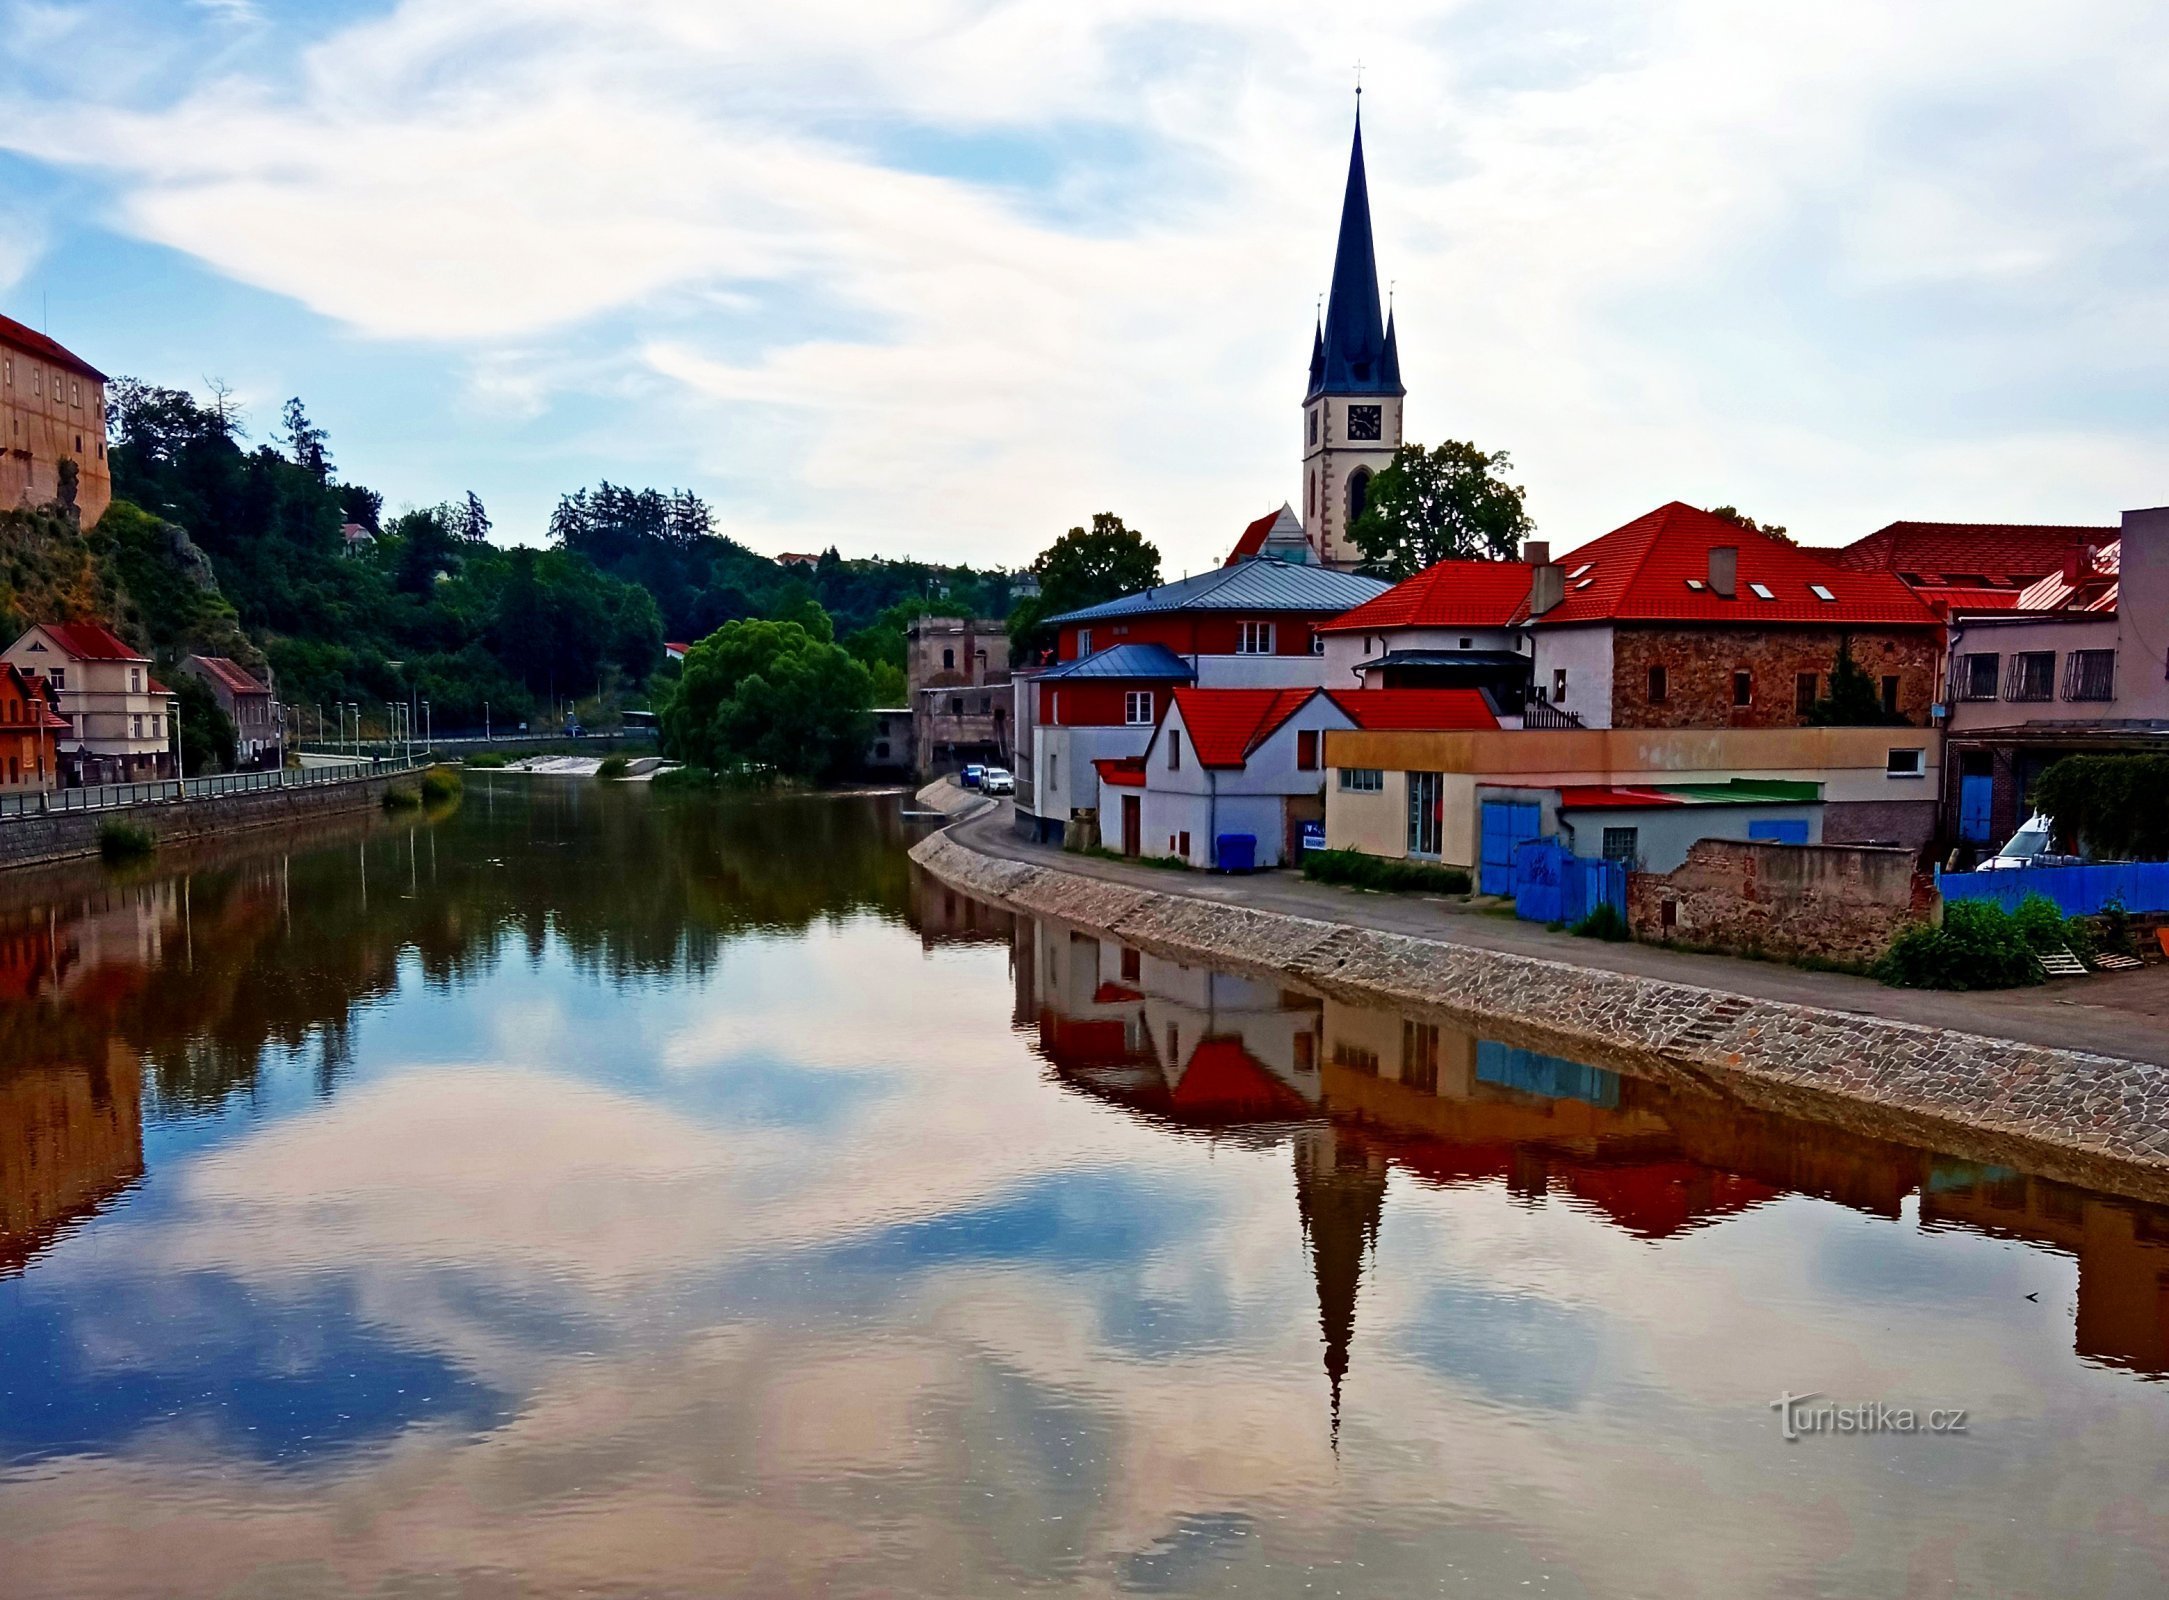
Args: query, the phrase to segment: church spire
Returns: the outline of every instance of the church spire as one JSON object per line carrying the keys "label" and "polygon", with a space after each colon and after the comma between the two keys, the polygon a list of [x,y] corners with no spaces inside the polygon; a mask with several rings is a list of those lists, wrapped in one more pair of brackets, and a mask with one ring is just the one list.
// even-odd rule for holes
{"label": "church spire", "polygon": [[1321,337],[1323,361],[1315,366],[1309,394],[1402,394],[1397,373],[1387,376],[1388,339],[1378,287],[1359,110],[1356,121],[1330,292]]}

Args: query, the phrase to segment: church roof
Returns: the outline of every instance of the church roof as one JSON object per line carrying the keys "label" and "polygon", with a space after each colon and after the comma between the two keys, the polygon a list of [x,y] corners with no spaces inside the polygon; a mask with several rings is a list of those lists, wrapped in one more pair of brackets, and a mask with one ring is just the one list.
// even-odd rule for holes
{"label": "church roof", "polygon": [[1399,379],[1397,349],[1389,334],[1379,294],[1359,116],[1354,136],[1331,285],[1322,334],[1315,348],[1310,393],[1400,395],[1404,391]]}

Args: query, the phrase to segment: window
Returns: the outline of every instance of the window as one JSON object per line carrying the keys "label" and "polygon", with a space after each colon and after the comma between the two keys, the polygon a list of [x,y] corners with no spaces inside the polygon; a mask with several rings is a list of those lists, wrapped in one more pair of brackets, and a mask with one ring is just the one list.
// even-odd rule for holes
{"label": "window", "polygon": [[964,706],[963,696],[951,696],[950,701],[950,715],[962,717]]}
{"label": "window", "polygon": [[1886,716],[1897,716],[1899,707],[1900,679],[1895,675],[1884,675],[1880,681],[1880,689],[1882,709]]}
{"label": "window", "polygon": [[1336,1067],[1374,1078],[1379,1075],[1379,1061],[1375,1051],[1343,1041],[1335,1041],[1331,1051],[1331,1061]]}
{"label": "window", "polygon": [[1993,700],[1997,698],[2001,669],[2000,652],[1969,653],[1961,658],[1959,678],[1961,697],[1968,700]]}
{"label": "window", "polygon": [[1459,639],[1459,648],[1462,650],[1467,650],[1471,648],[1473,643],[1472,637],[1464,636]]}
{"label": "window", "polygon": [[2068,701],[2107,701],[2114,698],[2115,661],[2116,652],[2112,648],[2071,651],[2067,656],[2063,696]]}
{"label": "window", "polygon": [[131,668],[129,672],[129,692],[142,692],[142,672],[140,668]]}
{"label": "window", "polygon": [[1602,836],[1602,847],[1604,859],[1633,866],[1638,859],[1638,827],[1605,827]]}
{"label": "window", "polygon": [[131,714],[131,738],[141,740],[144,736],[144,720],[141,713]]}
{"label": "window", "polygon": [[2012,702],[2045,701],[2052,698],[2055,675],[2055,651],[2017,652],[2012,656],[2005,683],[2005,698]]}
{"label": "window", "polygon": [[1297,770],[1306,772],[1318,770],[1320,733],[1315,730],[1299,730],[1297,734]]}
{"label": "window", "polygon": [[1407,852],[1410,856],[1435,857],[1441,854],[1443,778],[1440,772],[1410,772],[1408,779]]}
{"label": "window", "polygon": [[1648,670],[1648,682],[1647,697],[1652,704],[1661,704],[1666,702],[1668,695],[1668,675],[1666,667],[1662,665],[1653,665]]}
{"label": "window", "polygon": [[1813,672],[1796,673],[1796,711],[1803,716],[1810,714],[1819,698],[1820,679],[1818,674]]}
{"label": "window", "polygon": [[1125,947],[1120,949],[1120,976],[1124,981],[1134,983],[1141,979],[1141,953],[1133,947]]}
{"label": "window", "polygon": [[1177,853],[1186,859],[1191,855],[1191,834],[1184,830],[1177,835]]}
{"label": "window", "polygon": [[943,670],[954,670],[955,664],[955,653],[953,648],[944,648],[943,653]]}
{"label": "window", "polygon": [[1751,706],[1753,702],[1752,683],[1752,674],[1749,670],[1741,669],[1733,673],[1732,703],[1736,707],[1744,707]]}
{"label": "window", "polygon": [[1237,654],[1272,654],[1274,650],[1274,624],[1267,622],[1243,622],[1238,625]]}
{"label": "window", "polygon": [[1887,751],[1886,776],[1894,778],[1907,777],[1917,778],[1925,775],[1925,751],[1920,748],[1894,748]]}
{"label": "window", "polygon": [[1125,698],[1125,723],[1134,726],[1151,724],[1154,719],[1154,697],[1151,691],[1127,691]]}
{"label": "window", "polygon": [[1563,668],[1554,668],[1551,698],[1554,703],[1563,703],[1567,695],[1568,672]]}
{"label": "window", "polygon": [[1439,1030],[1438,1025],[1403,1019],[1402,1035],[1401,1082],[1422,1092],[1436,1094],[1438,1085],[1439,1071]]}
{"label": "window", "polygon": [[65,689],[65,668],[54,667],[49,670],[48,678],[52,688],[57,692]]}
{"label": "window", "polygon": [[1343,792],[1356,793],[1372,793],[1383,792],[1383,769],[1357,769],[1343,768],[1338,771],[1338,786]]}
{"label": "window", "polygon": [[1368,501],[1368,487],[1372,474],[1367,468],[1359,468],[1350,475],[1347,486],[1347,518],[1351,525],[1362,517]]}
{"label": "window", "polygon": [[71,381],[70,388],[71,404],[76,407],[81,407],[81,391],[79,382]]}
{"label": "window", "polygon": [[1749,588],[1758,598],[1767,601],[1775,601],[1775,596],[1772,590],[1764,584],[1759,582],[1750,582]]}
{"label": "window", "polygon": [[1091,629],[1079,629],[1077,635],[1077,653],[1079,657],[1088,656],[1092,651],[1091,634]]}
{"label": "window", "polygon": [[1828,603],[1834,603],[1836,598],[1833,592],[1824,585],[1812,582],[1809,586],[1812,594],[1820,601]]}
{"label": "window", "polygon": [[1058,787],[1057,779],[1058,771],[1058,756],[1054,753],[1048,753],[1046,764],[1046,782],[1050,792]]}
{"label": "window", "polygon": [[1321,656],[1325,654],[1326,642],[1322,633],[1313,628],[1310,633],[1310,650],[1312,655]]}
{"label": "window", "polygon": [[1180,729],[1170,729],[1168,735],[1168,771],[1180,771],[1181,761],[1181,747],[1182,737]]}
{"label": "window", "polygon": [[1319,429],[1319,408],[1313,407],[1310,411],[1308,417],[1308,443],[1314,446],[1318,443]]}

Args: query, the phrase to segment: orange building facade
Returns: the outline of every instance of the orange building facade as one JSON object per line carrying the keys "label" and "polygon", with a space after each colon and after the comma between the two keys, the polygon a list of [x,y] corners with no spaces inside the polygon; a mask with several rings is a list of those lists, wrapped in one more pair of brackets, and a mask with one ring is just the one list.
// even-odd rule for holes
{"label": "orange building facade", "polygon": [[61,462],[73,461],[78,469],[75,501],[82,527],[94,527],[110,505],[112,494],[106,451],[105,375],[50,338],[0,314],[0,511],[52,504],[60,495]]}
{"label": "orange building facade", "polygon": [[70,724],[55,709],[53,696],[43,680],[11,664],[0,661],[0,792],[39,791],[57,786],[58,740],[69,732]]}

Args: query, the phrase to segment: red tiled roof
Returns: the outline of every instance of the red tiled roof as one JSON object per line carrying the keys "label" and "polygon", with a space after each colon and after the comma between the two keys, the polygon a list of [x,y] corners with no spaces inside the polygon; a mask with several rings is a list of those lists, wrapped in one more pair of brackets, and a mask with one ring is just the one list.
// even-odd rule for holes
{"label": "red tiled roof", "polygon": [[103,383],[107,376],[52,339],[0,313],[0,342]]}
{"label": "red tiled roof", "polygon": [[1212,689],[1176,688],[1172,697],[1174,706],[1179,709],[1197,761],[1207,768],[1235,768],[1243,766],[1248,753],[1317,692],[1315,688],[1275,689]]}
{"label": "red tiled roof", "polygon": [[2020,587],[2060,568],[2073,546],[2102,544],[2118,536],[2118,528],[2071,525],[2029,525],[1896,521],[1844,547],[1815,552],[1834,564],[1853,571],[1884,571],[1913,576],[1908,580],[1934,585],[1958,574]]}
{"label": "red tiled roof", "polygon": [[1532,568],[1518,561],[1447,560],[1435,564],[1374,599],[1319,627],[1320,632],[1377,631],[1413,627],[1498,627],[1512,625],[1528,597]]}
{"label": "red tiled roof", "polygon": [[2019,606],[2023,591],[2016,588],[1983,588],[1971,586],[1929,585],[1914,585],[1914,592],[1940,616],[1947,616],[1955,611],[1978,611],[2011,609]]}
{"label": "red tiled roof", "polygon": [[[1605,621],[1670,621],[1753,625],[1779,623],[1848,625],[1930,626],[1936,615],[1901,580],[1887,571],[1849,571],[1798,547],[1675,500],[1559,558],[1565,581],[1565,599],[1535,621],[1540,625]],[[1707,587],[1709,551],[1728,546],[1738,550],[1736,596],[1725,599]],[[1818,586],[1833,597],[1825,601],[1815,591]]]}
{"label": "red tiled roof", "polygon": [[269,688],[229,658],[199,656],[194,659],[233,694],[269,695]]}
{"label": "red tiled roof", "polygon": [[149,659],[138,653],[100,622],[41,623],[43,631],[75,658],[85,660],[109,660],[140,662]]}
{"label": "red tiled roof", "polygon": [[2063,611],[2113,614],[2119,605],[2121,536],[2093,552],[2087,567],[2078,573],[2062,569],[2038,580],[2016,599],[2015,608],[2027,611]]}
{"label": "red tiled roof", "polygon": [[1122,787],[1144,787],[1146,782],[1145,764],[1142,757],[1110,757],[1094,759],[1094,765],[1103,783]]}
{"label": "red tiled roof", "polygon": [[147,678],[147,688],[149,693],[154,695],[171,696],[173,691],[154,677]]}
{"label": "red tiled roof", "polygon": [[1390,731],[1449,731],[1497,729],[1497,718],[1481,692],[1472,688],[1443,689],[1378,689],[1322,691],[1362,729]]}
{"label": "red tiled roof", "polygon": [[1261,553],[1266,539],[1279,514],[1277,509],[1246,525],[1225,565],[1232,565],[1241,560],[1256,556]]}

